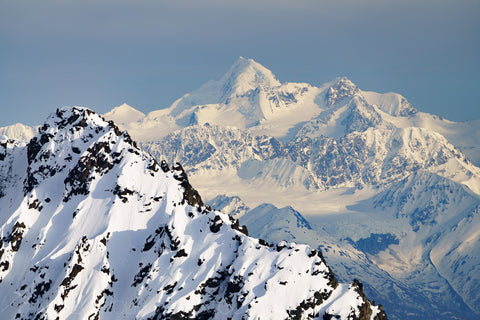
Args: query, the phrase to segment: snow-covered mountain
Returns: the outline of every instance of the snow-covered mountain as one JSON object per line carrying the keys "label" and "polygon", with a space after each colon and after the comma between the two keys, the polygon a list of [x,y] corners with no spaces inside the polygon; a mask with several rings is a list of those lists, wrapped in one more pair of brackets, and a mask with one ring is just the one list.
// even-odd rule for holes
{"label": "snow-covered mountain", "polygon": [[[150,153],[158,160],[165,159],[170,163],[181,162],[188,174],[191,182],[213,208],[221,209],[249,225],[252,235],[274,242],[284,239],[320,248],[340,279],[347,282],[360,277],[368,296],[384,303],[390,319],[471,319],[480,317],[478,276],[480,264],[478,206],[480,190],[480,120],[454,122],[420,111],[399,94],[364,91],[347,78],[341,77],[319,86],[302,83],[282,83],[266,68],[251,59],[240,58],[225,75],[180,98],[168,108],[144,114],[125,104],[104,115],[132,134],[141,149]],[[1,182],[5,186],[14,184],[23,165],[18,163],[3,169],[9,178]]]}
{"label": "snow-covered mountain", "polygon": [[[384,301],[391,319],[475,318],[479,316],[477,278],[480,254],[476,249],[480,234],[473,232],[478,226],[476,215],[480,190],[480,170],[477,166],[480,153],[480,128],[477,121],[456,123],[419,111],[399,94],[363,91],[347,78],[339,78],[318,87],[300,83],[280,83],[271,72],[251,59],[240,58],[220,80],[211,82],[177,100],[170,108],[153,112],[137,123],[142,148],[160,159],[183,163],[192,181],[213,207],[225,209],[246,222],[257,236],[276,241],[281,238],[324,248],[326,259],[339,270],[340,277],[347,281],[362,274],[368,292],[376,299]],[[302,214],[312,229],[305,229],[292,212]],[[164,128],[157,132],[151,128]],[[292,209],[275,209],[288,206]]]}
{"label": "snow-covered mountain", "polygon": [[35,135],[37,127],[31,127],[20,123],[16,123],[16,124],[0,128],[0,136],[5,136],[10,138],[13,139],[24,141],[28,141]]}
{"label": "snow-covered mountain", "polygon": [[0,240],[0,308],[5,319],[290,319],[386,319],[385,312],[366,299],[359,281],[353,281],[351,285],[339,283],[318,250],[305,245],[285,242],[273,244],[247,236],[247,231],[234,218],[205,206],[178,163],[170,169],[166,162],[158,163],[154,158],[140,150],[128,134],[88,109],[74,107],[57,109],[28,143],[2,138],[0,142]]}
{"label": "snow-covered mountain", "polygon": [[117,107],[116,107],[104,115],[104,117],[115,122],[118,125],[128,125],[129,123],[133,123],[137,122],[141,120],[145,117],[145,114],[137,110],[125,103]]}
{"label": "snow-covered mountain", "polygon": [[[308,244],[321,249],[327,261],[334,266],[340,280],[349,281],[360,273],[370,297],[381,300],[393,319],[454,319],[470,319],[478,317],[478,295],[479,256],[478,223],[480,199],[467,192],[461,185],[427,172],[419,172],[397,183],[389,189],[349,207],[350,212],[346,213],[304,217],[291,207],[278,208],[270,204],[263,204],[253,209],[248,208],[240,218],[240,222],[248,226],[250,234],[271,241],[285,240]],[[228,212],[236,209],[241,199],[222,196],[222,201],[212,200],[214,207]],[[344,200],[337,196],[336,201]]]}
{"label": "snow-covered mountain", "polygon": [[[216,81],[210,81],[197,90],[187,94],[176,101],[168,108],[151,112],[142,118],[137,110],[131,122],[120,125],[127,130],[140,142],[158,140],[175,130],[194,125],[209,124],[248,130],[251,134],[272,136],[282,140],[289,140],[301,129],[300,135],[335,137],[343,135],[346,131],[381,124],[398,128],[418,127],[439,133],[466,155],[475,164],[480,164],[480,119],[464,122],[454,122],[418,111],[401,95],[394,93],[381,94],[362,90],[345,77],[335,79],[318,87],[303,83],[280,83],[271,71],[253,60],[240,57],[232,66],[228,72]],[[132,108],[125,104],[114,109],[117,114],[132,114]],[[117,120],[110,112],[106,114],[107,119]],[[308,130],[313,126],[315,130]]]}

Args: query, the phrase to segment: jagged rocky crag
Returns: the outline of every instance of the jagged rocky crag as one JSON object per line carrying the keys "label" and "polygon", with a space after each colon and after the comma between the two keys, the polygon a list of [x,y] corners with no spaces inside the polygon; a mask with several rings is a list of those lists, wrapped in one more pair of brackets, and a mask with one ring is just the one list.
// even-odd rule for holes
{"label": "jagged rocky crag", "polygon": [[159,164],[149,155],[140,150],[127,134],[88,109],[75,107],[58,109],[39,130],[38,134],[27,144],[1,140],[0,156],[1,189],[0,202],[0,308],[5,319],[264,319],[386,319],[385,312],[366,299],[357,280],[350,285],[339,283],[319,252],[307,246],[290,243],[271,244],[247,236],[247,230],[234,219],[203,204],[200,196],[191,186],[181,166],[177,164],[171,168],[164,162]]}

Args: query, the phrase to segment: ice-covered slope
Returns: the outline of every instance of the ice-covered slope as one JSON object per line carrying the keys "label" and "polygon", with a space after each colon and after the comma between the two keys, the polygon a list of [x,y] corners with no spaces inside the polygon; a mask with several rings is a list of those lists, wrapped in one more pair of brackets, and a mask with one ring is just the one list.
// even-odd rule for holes
{"label": "ice-covered slope", "polygon": [[286,243],[271,245],[245,235],[246,230],[226,215],[203,206],[201,198],[191,186],[181,166],[177,164],[171,170],[165,162],[159,164],[149,155],[141,151],[127,134],[88,109],[75,107],[60,109],[47,120],[38,133],[27,145],[3,139],[0,146],[0,171],[3,183],[0,198],[0,308],[5,319],[147,319],[184,318],[191,319],[288,319],[338,318],[345,319],[384,319],[384,313],[365,298],[357,280],[350,285],[338,283],[320,253],[305,245]]}

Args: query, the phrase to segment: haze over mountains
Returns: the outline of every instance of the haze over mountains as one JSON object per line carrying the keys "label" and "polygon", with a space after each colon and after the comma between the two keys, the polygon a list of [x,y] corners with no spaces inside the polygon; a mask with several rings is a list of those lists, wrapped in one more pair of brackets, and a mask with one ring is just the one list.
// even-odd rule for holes
{"label": "haze over mountains", "polygon": [[220,80],[207,83],[197,90],[180,98],[169,108],[144,114],[127,105],[115,108],[104,116],[128,131],[134,140],[141,142],[140,147],[158,160],[165,159],[170,163],[180,162],[188,173],[191,183],[213,207],[231,214],[247,225],[251,235],[276,243],[281,240],[305,243],[322,251],[328,263],[341,280],[351,282],[356,277],[364,283],[367,296],[382,303],[391,319],[470,319],[480,316],[480,245],[479,241],[480,181],[480,120],[458,123],[420,112],[401,95],[393,93],[381,94],[362,90],[346,78],[339,78],[318,87],[303,83],[280,83],[271,71],[250,59],[240,58]]}

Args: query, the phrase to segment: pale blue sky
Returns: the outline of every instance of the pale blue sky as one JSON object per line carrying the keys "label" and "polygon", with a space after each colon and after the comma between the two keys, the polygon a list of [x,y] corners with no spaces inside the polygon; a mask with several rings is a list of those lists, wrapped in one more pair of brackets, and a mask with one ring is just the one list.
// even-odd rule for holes
{"label": "pale blue sky", "polygon": [[153,110],[168,107],[176,98],[197,88],[208,80],[219,78],[239,56],[253,58],[274,72],[280,81],[297,81],[319,85],[338,76],[347,76],[362,89],[383,92],[395,91],[402,94],[418,109],[454,120],[480,119],[480,0],[430,0],[426,1],[356,0],[244,0],[240,1],[188,0],[164,1],[142,0],[131,1],[121,0],[55,0],[0,0],[0,126],[21,122],[31,125],[42,123],[48,114],[63,105],[84,105],[102,113],[125,102],[146,113]]}

